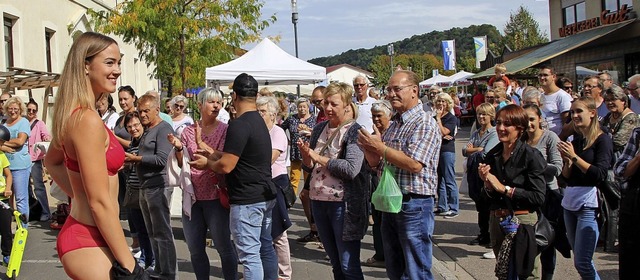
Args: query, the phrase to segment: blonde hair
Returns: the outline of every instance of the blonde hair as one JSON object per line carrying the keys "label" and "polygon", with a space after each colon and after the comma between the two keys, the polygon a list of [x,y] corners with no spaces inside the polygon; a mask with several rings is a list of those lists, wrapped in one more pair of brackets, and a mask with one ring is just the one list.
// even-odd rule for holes
{"label": "blonde hair", "polygon": [[20,111],[19,115],[23,116],[26,112],[26,106],[22,99],[16,96],[12,97],[11,97],[4,103],[3,108],[5,115],[6,115],[8,111],[8,107],[13,104],[18,104],[18,105]]}
{"label": "blonde hair", "polygon": [[435,99],[436,103],[438,100],[443,100],[446,102],[447,106],[446,110],[444,111],[450,111],[453,107],[453,100],[449,94],[447,93],[440,93],[438,94],[437,94]]}
{"label": "blonde hair", "polygon": [[351,104],[354,93],[354,88],[350,85],[343,82],[339,82],[337,83],[332,83],[327,86],[324,92],[324,98],[326,99],[331,96],[334,95],[339,94],[345,106]]}
{"label": "blonde hair", "polygon": [[507,69],[505,65],[499,63],[494,66],[494,73],[498,73],[502,74],[506,73]]}
{"label": "blonde hair", "polygon": [[114,39],[98,33],[90,32],[86,32],[77,37],[70,49],[63,70],[60,77],[60,82],[56,96],[53,113],[52,134],[52,140],[54,147],[60,147],[68,133],[68,126],[77,124],[84,114],[82,110],[76,114],[71,115],[76,108],[89,109],[95,109],[96,98],[90,87],[86,77],[85,68],[86,63],[90,62],[95,56],[112,45],[117,43]]}
{"label": "blonde hair", "polygon": [[485,114],[489,116],[490,116],[491,120],[495,120],[496,113],[495,108],[491,103],[482,103],[476,107],[476,114]]}
{"label": "blonde hair", "polygon": [[582,96],[575,100],[573,104],[581,103],[585,105],[589,111],[593,112],[594,116],[591,120],[589,126],[584,130],[576,128],[574,122],[574,129],[584,137],[586,141],[583,150],[588,148],[594,143],[597,138],[602,132],[600,128],[600,124],[598,120],[598,114],[597,109],[594,98],[586,96]]}

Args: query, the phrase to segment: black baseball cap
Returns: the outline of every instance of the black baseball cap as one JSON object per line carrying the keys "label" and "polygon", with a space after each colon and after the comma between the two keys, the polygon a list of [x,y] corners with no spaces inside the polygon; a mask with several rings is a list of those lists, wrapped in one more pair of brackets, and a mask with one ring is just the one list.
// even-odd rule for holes
{"label": "black baseball cap", "polygon": [[237,94],[244,97],[256,97],[258,92],[258,83],[252,76],[245,73],[242,73],[236,77],[233,83],[233,91]]}

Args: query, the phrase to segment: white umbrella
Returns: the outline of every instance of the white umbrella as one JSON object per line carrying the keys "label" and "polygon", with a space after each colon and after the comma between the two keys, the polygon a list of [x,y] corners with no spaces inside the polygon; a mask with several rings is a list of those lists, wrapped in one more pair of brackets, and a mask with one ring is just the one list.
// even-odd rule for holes
{"label": "white umbrella", "polygon": [[427,88],[433,85],[435,85],[441,83],[450,83],[449,76],[441,75],[437,75],[433,77],[419,83],[420,87],[423,88]]}

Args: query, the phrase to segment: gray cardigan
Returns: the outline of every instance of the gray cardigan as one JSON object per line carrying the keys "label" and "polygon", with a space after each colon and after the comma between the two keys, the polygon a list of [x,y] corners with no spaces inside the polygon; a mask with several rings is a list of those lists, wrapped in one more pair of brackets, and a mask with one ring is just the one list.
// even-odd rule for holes
{"label": "gray cardigan", "polygon": [[552,190],[558,189],[558,185],[557,178],[561,174],[563,163],[560,152],[557,147],[558,143],[560,140],[558,136],[554,133],[547,129],[545,129],[535,148],[541,152],[543,156],[547,163],[544,173],[545,178],[547,183],[547,187]]}
{"label": "gray cardigan", "polygon": [[[343,224],[343,234],[342,239],[345,241],[351,241],[360,240],[365,236],[368,223],[368,207],[370,199],[370,191],[371,173],[364,161],[364,154],[357,144],[358,131],[361,127],[358,123],[353,123],[342,139],[341,148],[337,158],[328,160],[327,169],[331,175],[342,180],[345,184],[343,201],[346,207]],[[317,144],[319,136],[327,125],[329,121],[324,121],[314,126],[310,139],[310,148],[314,149]],[[314,174],[309,168],[303,165],[303,169],[311,174],[308,179]]]}

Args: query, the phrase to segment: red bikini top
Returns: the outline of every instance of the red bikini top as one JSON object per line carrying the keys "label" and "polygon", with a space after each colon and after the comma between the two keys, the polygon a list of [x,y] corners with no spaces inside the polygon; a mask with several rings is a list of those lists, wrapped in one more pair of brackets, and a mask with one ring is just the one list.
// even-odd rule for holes
{"label": "red bikini top", "polygon": [[[125,158],[125,154],[124,149],[110,129],[107,128],[105,123],[105,128],[109,136],[109,145],[106,152],[106,159],[108,175],[112,176],[116,175],[124,163]],[[79,166],[77,160],[69,158],[65,150],[63,145],[63,149],[65,156],[64,163],[67,168],[72,171],[79,172]],[[72,115],[81,108],[77,108],[70,114]]]}

